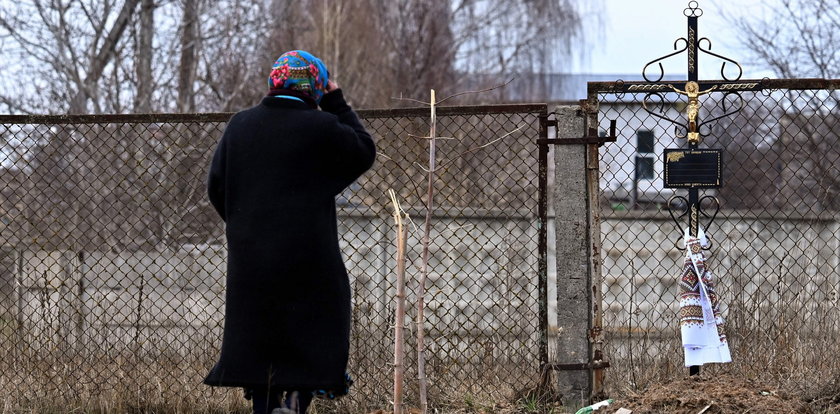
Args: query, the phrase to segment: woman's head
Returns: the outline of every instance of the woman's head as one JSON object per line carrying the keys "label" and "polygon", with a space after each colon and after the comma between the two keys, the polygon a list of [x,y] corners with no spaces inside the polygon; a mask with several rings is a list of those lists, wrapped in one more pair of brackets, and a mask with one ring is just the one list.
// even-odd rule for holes
{"label": "woman's head", "polygon": [[282,54],[275,62],[268,80],[269,88],[273,90],[283,89],[295,91],[306,94],[318,102],[326,92],[328,80],[328,72],[322,61],[308,52],[300,50],[294,50]]}

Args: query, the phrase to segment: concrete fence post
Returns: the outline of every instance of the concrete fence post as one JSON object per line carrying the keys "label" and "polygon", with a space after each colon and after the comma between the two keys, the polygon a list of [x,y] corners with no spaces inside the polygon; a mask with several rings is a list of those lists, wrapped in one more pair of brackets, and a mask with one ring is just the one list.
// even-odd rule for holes
{"label": "concrete fence post", "polygon": [[[587,146],[582,144],[569,145],[554,146],[555,180],[553,199],[555,213],[557,296],[557,355],[553,358],[557,366],[558,389],[566,403],[581,403],[587,401],[591,394],[591,375],[588,369],[570,369],[572,364],[586,364],[590,362],[590,347],[589,338],[591,298],[590,291],[591,282],[590,257],[590,216],[587,193]],[[585,123],[579,106],[559,106],[555,109],[558,138],[580,137],[584,135]]]}

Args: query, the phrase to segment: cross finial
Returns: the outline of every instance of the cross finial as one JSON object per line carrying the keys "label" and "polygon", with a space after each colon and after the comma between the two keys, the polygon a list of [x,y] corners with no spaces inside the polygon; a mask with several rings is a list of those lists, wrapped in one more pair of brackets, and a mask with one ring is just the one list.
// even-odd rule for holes
{"label": "cross finial", "polygon": [[699,8],[698,2],[693,0],[688,3],[688,7],[684,9],[684,15],[687,17],[699,17],[703,15],[703,10]]}

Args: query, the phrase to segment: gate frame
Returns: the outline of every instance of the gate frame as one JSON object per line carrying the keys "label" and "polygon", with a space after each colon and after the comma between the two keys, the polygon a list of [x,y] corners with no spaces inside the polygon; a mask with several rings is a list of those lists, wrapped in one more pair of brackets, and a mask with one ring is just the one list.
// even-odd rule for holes
{"label": "gate frame", "polygon": [[[840,79],[809,78],[777,79],[762,78],[764,79],[749,79],[737,81],[698,81],[702,90],[715,85],[722,85],[731,91],[762,92],[767,94],[778,91],[833,91],[840,90]],[[684,86],[687,81],[663,82],[625,81],[620,80],[612,82],[587,82],[587,99],[581,101],[581,106],[586,114],[589,134],[597,134],[598,125],[599,95],[612,95],[621,96],[626,93],[644,93],[660,91],[670,91],[669,84]],[[593,359],[590,365],[594,370],[592,389],[593,398],[603,396],[598,393],[603,391],[604,374],[602,369],[610,366],[600,347],[603,343],[603,323],[601,259],[593,252],[593,269],[598,268],[597,273],[593,274],[591,288],[595,302],[592,307],[593,312],[590,316],[591,341],[595,346],[592,351]],[[589,204],[599,210],[598,203],[600,179],[597,173],[592,178],[595,184],[588,189],[594,192],[587,195],[590,200],[594,200],[595,204]],[[600,223],[600,210],[589,212]],[[690,367],[689,375],[699,374],[699,367]],[[600,241],[602,237],[598,235],[592,239],[597,242],[597,251],[601,249]],[[588,156],[598,157],[596,145],[586,145],[595,148],[595,154],[590,153]],[[611,133],[612,139],[603,142],[616,142],[615,133]],[[611,121],[614,127],[615,121]]]}
{"label": "gate frame", "polygon": [[[781,89],[792,90],[835,90],[840,84],[840,80],[812,79],[791,79],[773,80],[766,78],[759,80],[742,80],[743,69],[739,63],[734,60],[711,51],[712,45],[710,39],[699,35],[698,20],[704,14],[696,0],[691,0],[683,11],[687,25],[686,37],[678,38],[674,44],[675,51],[648,62],[643,68],[641,73],[644,81],[589,82],[587,86],[587,103],[598,108],[598,94],[613,94],[619,96],[629,93],[646,93],[641,101],[643,108],[650,115],[670,122],[675,125],[675,134],[677,138],[686,138],[688,150],[696,150],[704,137],[712,133],[703,133],[702,126],[739,113],[745,108],[744,100],[740,97],[740,92],[770,92]],[[678,228],[682,228],[681,219],[686,216],[689,235],[697,237],[699,230],[700,216],[715,218],[720,209],[720,203],[716,197],[712,197],[714,210],[711,215],[706,213],[701,205],[702,200],[710,196],[699,197],[699,188],[695,184],[687,188],[687,197],[675,196],[668,201],[669,207],[675,199],[683,199],[685,203],[684,211],[677,216],[669,209],[672,218],[676,223]],[[648,98],[655,96],[664,102],[663,94],[676,92],[689,97],[685,123],[659,114],[647,107]],[[699,111],[698,94],[724,93],[724,98],[731,95],[738,97],[740,106],[731,111],[725,110],[723,114],[703,122]],[[673,81],[663,81],[665,71],[662,62],[686,51],[687,74],[685,80]],[[701,52],[723,61],[720,68],[721,80],[700,80],[698,70]],[[725,73],[727,62],[735,65],[738,71],[735,79],[730,79]],[[659,73],[654,81],[648,78],[647,69],[654,64],[658,65]],[[689,375],[699,375],[700,366],[689,366]],[[593,320],[600,321],[602,315],[592,315]],[[689,85],[696,88],[693,94],[689,94]],[[597,109],[594,120],[597,128]],[[702,46],[704,39],[707,43],[707,48]]]}

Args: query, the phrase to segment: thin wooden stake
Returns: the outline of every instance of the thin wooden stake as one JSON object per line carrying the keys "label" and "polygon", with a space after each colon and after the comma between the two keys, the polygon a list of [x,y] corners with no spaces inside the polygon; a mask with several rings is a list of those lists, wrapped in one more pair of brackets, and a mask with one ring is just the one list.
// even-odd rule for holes
{"label": "thin wooden stake", "polygon": [[408,227],[403,225],[403,215],[401,207],[393,190],[388,190],[394,210],[394,218],[397,229],[396,234],[396,246],[397,250],[396,263],[396,298],[394,348],[394,414],[403,414],[403,409],[404,361],[404,348],[405,340],[404,336],[405,304],[405,252]]}
{"label": "thin wooden stake", "polygon": [[436,123],[435,92],[432,88],[430,103],[430,129],[429,164],[427,188],[426,213],[424,224],[424,233],[422,243],[422,264],[419,285],[416,322],[417,328],[417,357],[419,390],[420,408],[421,414],[427,414],[428,410],[427,391],[427,379],[425,369],[425,356],[424,329],[425,317],[424,313],[425,305],[426,281],[428,276],[429,252],[432,210],[434,206],[433,201],[434,191],[433,186],[436,167]]}

